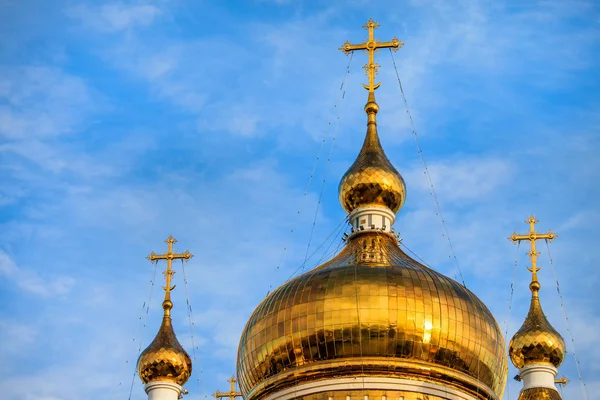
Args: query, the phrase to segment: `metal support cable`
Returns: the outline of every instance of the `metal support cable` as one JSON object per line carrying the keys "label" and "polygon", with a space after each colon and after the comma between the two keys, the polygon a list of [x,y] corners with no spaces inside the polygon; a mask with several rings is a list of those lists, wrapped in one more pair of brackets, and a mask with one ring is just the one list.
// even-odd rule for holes
{"label": "metal support cable", "polygon": [[424,173],[426,177],[430,192],[435,204],[435,212],[443,228],[442,237],[446,238],[451,254],[449,258],[453,259],[459,274],[463,286],[466,286],[454,248],[453,244],[450,238],[449,232],[443,216],[440,204],[436,193],[434,187],[419,141],[418,136],[402,85],[394,57],[390,48],[390,53],[393,63],[396,75],[404,102],[406,110],[410,123],[419,155],[424,168]]}
{"label": "metal support cable", "polygon": [[340,116],[342,107],[345,97],[346,92],[345,87],[350,70],[353,54],[352,52],[349,60],[343,82],[340,88],[342,92],[339,107],[335,106],[337,110],[337,115],[328,156],[325,168],[317,205],[315,212],[307,246],[304,263],[306,263],[314,232],[316,221],[322,200],[328,172],[335,143],[335,142],[339,128]]}
{"label": "metal support cable", "polygon": [[313,253],[309,255],[308,259],[299,266],[289,277],[286,282],[293,278],[297,272],[304,269],[307,260],[313,257],[327,242],[332,237],[332,243],[335,239],[341,233],[339,228],[344,226],[347,222],[347,218],[344,218],[330,233],[322,242],[313,252]]}
{"label": "metal support cable", "polygon": [[[344,232],[346,228],[347,218],[345,218],[343,222],[337,226],[341,228],[336,232],[333,238],[329,243],[329,244],[317,261],[316,260],[315,266],[320,265],[323,261],[327,259],[331,256],[337,253],[341,246],[343,242],[342,240],[338,240],[338,244],[334,250],[330,251],[337,238]],[[312,254],[314,255],[323,245],[322,243],[316,251]]]}
{"label": "metal support cable", "polygon": [[559,298],[566,323],[568,332],[571,342],[571,353],[575,362],[576,368],[582,391],[584,395],[584,399],[588,400],[589,396],[586,385],[582,377],[579,359],[577,357],[575,348],[576,348],[573,334],[571,330],[567,313],[560,287],[556,271],[551,254],[548,239],[545,239],[551,266],[552,266],[553,273],[556,284],[556,287]]}
{"label": "metal support cable", "polygon": [[509,323],[512,307],[512,303],[514,291],[514,284],[516,276],[516,272],[518,263],[519,256],[520,242],[519,240],[517,243],[517,250],[516,259],[515,259],[513,272],[510,287],[510,292],[508,302],[508,310],[507,317],[505,321],[505,327],[504,334],[506,338],[508,334]]}
{"label": "metal support cable", "polygon": [[[321,142],[313,168],[310,175],[301,200],[296,216],[299,216],[301,212],[313,179],[321,159],[321,154],[327,139],[327,135],[325,135]],[[290,231],[281,254],[276,270],[279,271],[282,264],[290,242],[295,230],[293,226]],[[344,90],[347,80],[349,74],[352,58],[351,56],[340,86],[341,97],[342,101],[345,96],[345,90]],[[268,289],[268,294],[272,290],[273,284],[272,281]],[[337,109],[337,103],[333,107]],[[331,122],[327,123],[330,127]],[[338,122],[339,120],[339,111],[338,113]]]}
{"label": "metal support cable", "polygon": [[417,258],[419,262],[420,262],[424,265],[430,268],[433,268],[425,262],[422,258],[413,251],[401,241],[399,241],[400,246],[403,247],[416,258]]}
{"label": "metal support cable", "polygon": [[[193,361],[198,367],[200,373],[196,377],[198,388],[198,395],[204,392],[204,378],[203,369],[201,365],[196,356],[196,351],[199,350],[195,342],[195,324],[193,318],[192,308],[189,300],[188,283],[183,260],[182,258],[181,262],[182,266],[182,270],[184,281],[184,288],[186,299],[186,303],[188,314],[188,319],[190,327],[190,333],[192,345]],[[203,396],[206,398],[206,394]]]}
{"label": "metal support cable", "polygon": [[[156,275],[158,265],[159,264],[155,263],[152,278],[150,282],[150,287],[149,291],[148,300],[142,306],[142,316],[139,317],[138,322],[138,326],[137,330],[136,335],[133,339],[134,343],[137,336],[141,336],[139,342],[137,354],[136,359],[138,359],[142,351],[143,339],[144,332],[147,326],[147,322],[152,296]],[[132,395],[135,378],[137,374],[137,368],[134,368],[134,372],[132,376],[128,398],[130,400]],[[142,320],[143,316],[143,324],[141,327],[141,335],[140,332],[140,327]],[[128,365],[128,359],[125,364]],[[119,383],[120,388],[121,383]]]}
{"label": "metal support cable", "polygon": [[[510,287],[510,292],[508,302],[508,307],[507,316],[505,322],[504,337],[507,338],[511,312],[512,310],[512,303],[514,292],[514,284],[516,277],[516,273],[518,264],[520,244],[522,242],[518,241],[517,244],[517,250]],[[510,393],[510,387],[511,383],[510,378],[507,382],[507,393]],[[507,347],[507,354],[508,352],[509,342],[507,341],[506,345]]]}
{"label": "metal support cable", "polygon": [[[338,229],[333,237],[329,242],[328,246],[323,252],[317,261],[311,263],[309,268],[312,269],[322,264],[324,261],[329,259],[338,254],[340,250],[343,246],[344,242],[343,240],[337,240],[346,229],[347,219],[344,219],[342,223],[338,224],[339,229]],[[308,258],[310,259],[327,243],[327,239],[332,236],[333,232],[331,233]],[[337,242],[337,246],[335,246],[332,250],[332,246]]]}

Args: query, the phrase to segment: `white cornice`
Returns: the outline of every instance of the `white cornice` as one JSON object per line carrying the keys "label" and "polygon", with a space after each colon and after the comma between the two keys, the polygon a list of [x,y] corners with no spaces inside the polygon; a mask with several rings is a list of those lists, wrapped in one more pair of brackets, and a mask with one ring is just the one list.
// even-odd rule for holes
{"label": "white cornice", "polygon": [[362,390],[375,390],[404,391],[430,395],[441,397],[450,400],[477,400],[477,398],[456,389],[428,382],[413,380],[396,378],[374,377],[357,377],[355,378],[338,378],[315,381],[307,383],[300,384],[266,396],[263,400],[290,400],[302,396],[333,391]]}

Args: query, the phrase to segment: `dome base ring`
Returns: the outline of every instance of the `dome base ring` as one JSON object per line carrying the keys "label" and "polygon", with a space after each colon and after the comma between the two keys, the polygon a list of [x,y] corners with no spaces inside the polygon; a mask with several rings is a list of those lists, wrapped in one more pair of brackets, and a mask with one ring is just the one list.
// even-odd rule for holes
{"label": "dome base ring", "polygon": [[[262,382],[248,393],[243,394],[246,400],[263,399],[276,399],[288,389],[294,391],[294,387],[315,382],[327,380],[337,381],[343,379],[352,379],[362,383],[363,379],[375,379],[408,380],[422,384],[426,383],[442,387],[447,391],[454,390],[471,395],[466,399],[485,399],[496,400],[500,398],[492,389],[475,378],[452,368],[419,361],[414,359],[398,359],[365,357],[350,363],[348,359],[343,360],[311,363],[284,371]],[[321,379],[314,381],[316,373]]]}

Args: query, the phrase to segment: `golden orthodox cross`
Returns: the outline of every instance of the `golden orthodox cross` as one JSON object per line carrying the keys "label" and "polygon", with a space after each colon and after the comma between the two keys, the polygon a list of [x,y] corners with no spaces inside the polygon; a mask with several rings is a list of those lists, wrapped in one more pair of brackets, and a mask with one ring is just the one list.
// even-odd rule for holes
{"label": "golden orthodox cross", "polygon": [[241,392],[235,390],[235,385],[237,381],[235,377],[233,375],[228,381],[231,385],[230,391],[228,392],[221,392],[217,390],[212,396],[216,399],[218,400],[222,398],[227,398],[227,397],[231,400],[235,400],[235,398],[239,397],[243,397],[241,393]]}
{"label": "golden orthodox cross", "polygon": [[339,49],[347,55],[357,50],[366,50],[369,55],[369,62],[364,66],[365,72],[369,80],[369,85],[363,85],[363,87],[373,93],[380,85],[380,83],[375,84],[375,77],[380,66],[375,63],[374,56],[375,51],[381,48],[390,48],[396,51],[405,44],[395,37],[390,42],[379,42],[374,37],[374,29],[378,28],[380,25],[371,19],[362,27],[368,30],[368,39],[366,42],[359,44],[351,44],[348,40]]}
{"label": "golden orthodox cross", "polygon": [[531,261],[531,268],[527,268],[532,273],[532,282],[537,282],[537,273],[541,268],[537,268],[537,257],[540,253],[536,251],[536,240],[546,239],[551,241],[559,236],[550,231],[543,234],[535,232],[535,224],[539,221],[532,215],[524,222],[530,224],[530,232],[524,235],[520,235],[515,232],[507,239],[511,240],[515,243],[526,240],[529,240],[531,245],[531,250],[527,253],[530,257]]}
{"label": "golden orthodox cross", "polygon": [[163,273],[166,279],[166,285],[164,288],[165,292],[165,301],[170,301],[170,291],[174,289],[175,285],[171,286],[171,279],[175,272],[172,269],[172,261],[176,259],[180,259],[188,261],[194,256],[187,250],[183,253],[179,254],[173,252],[173,244],[178,241],[170,235],[165,241],[168,245],[168,249],[166,253],[162,254],[155,254],[153,251],[149,256],[145,257],[151,262],[156,263],[160,260],[167,260],[167,269]]}

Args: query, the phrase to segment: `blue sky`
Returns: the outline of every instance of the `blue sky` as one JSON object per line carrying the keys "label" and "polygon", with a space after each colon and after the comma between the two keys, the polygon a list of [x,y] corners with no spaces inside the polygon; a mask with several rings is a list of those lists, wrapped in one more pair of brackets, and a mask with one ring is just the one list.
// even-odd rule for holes
{"label": "blue sky", "polygon": [[[144,256],[166,250],[163,241],[170,233],[179,239],[176,250],[188,249],[196,256],[185,266],[197,348],[189,398],[202,398],[227,387],[226,379],[234,372],[239,335],[251,312],[264,296],[300,269],[306,254],[317,250],[305,268],[316,265],[339,246],[344,213],[337,201],[337,183],[359,150],[365,130],[364,54],[353,56],[343,98],[340,88],[350,59],[337,50],[344,41],[361,42],[367,34],[360,28],[371,16],[381,24],[376,36],[386,41],[395,35],[406,43],[395,56],[422,147],[466,284],[489,306],[504,330],[517,248],[505,238],[514,231],[526,232],[525,219],[533,212],[541,222],[537,227],[559,233],[551,248],[589,398],[600,400],[600,350],[596,343],[600,322],[597,267],[593,255],[600,235],[599,74],[600,7],[594,1],[376,1],[222,1],[88,1],[0,0],[0,300],[0,390],[8,400],[128,399],[139,343],[147,344],[160,325],[160,292],[155,285],[145,330],[141,327],[154,269]],[[428,189],[389,54],[380,51],[379,128],[385,151],[407,181],[408,198],[395,224],[405,245],[436,269],[451,276],[457,274]],[[549,319],[571,345],[545,246],[541,246],[541,299]],[[510,338],[525,318],[529,296],[525,249],[521,246],[508,332]],[[176,265],[174,324],[181,342],[192,352],[181,265]],[[565,398],[583,398],[571,354],[558,371],[573,381],[564,390]],[[137,376],[133,381],[132,399],[146,398]],[[520,384],[511,380],[505,398],[515,398]]]}

